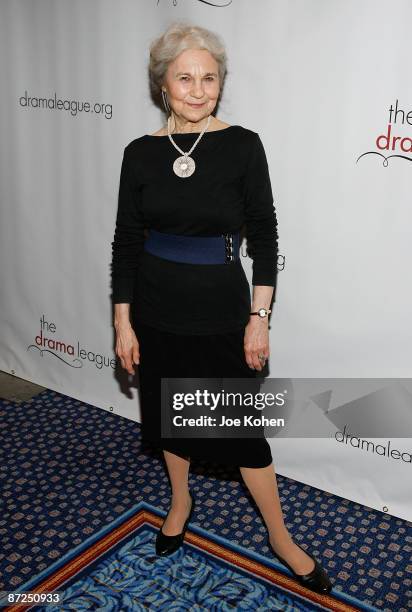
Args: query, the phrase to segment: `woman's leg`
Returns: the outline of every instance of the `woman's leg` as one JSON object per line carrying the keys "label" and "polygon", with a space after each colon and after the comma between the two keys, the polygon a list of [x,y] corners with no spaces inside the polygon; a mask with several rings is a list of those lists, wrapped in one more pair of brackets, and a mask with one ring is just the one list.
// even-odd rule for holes
{"label": "woman's leg", "polygon": [[176,535],[182,532],[184,524],[190,510],[191,504],[191,498],[189,492],[188,481],[188,477],[190,462],[190,458],[186,459],[165,450],[163,450],[171,484],[172,494],[171,506],[165,521],[162,526],[162,532],[166,535]]}
{"label": "woman's leg", "polygon": [[244,481],[258,506],[268,530],[270,542],[275,552],[288,562],[297,574],[308,574],[314,567],[314,561],[300,548],[294,543],[285,525],[279,497],[275,471],[273,461],[269,466],[262,468],[253,468],[239,467]]}

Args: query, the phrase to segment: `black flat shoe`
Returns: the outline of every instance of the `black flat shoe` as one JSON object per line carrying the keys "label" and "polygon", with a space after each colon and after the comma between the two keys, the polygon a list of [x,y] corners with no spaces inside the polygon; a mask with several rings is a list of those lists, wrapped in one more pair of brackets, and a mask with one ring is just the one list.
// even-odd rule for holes
{"label": "black flat shoe", "polygon": [[157,535],[156,542],[156,551],[157,555],[162,556],[166,556],[171,554],[175,552],[183,543],[185,533],[188,525],[192,516],[195,504],[195,500],[192,493],[190,491],[190,495],[192,500],[191,508],[188,516],[184,524],[182,532],[176,535],[171,536],[163,534],[161,527]]}
{"label": "black flat shoe", "polygon": [[292,573],[295,579],[303,586],[311,590],[321,594],[326,594],[330,592],[332,588],[332,585],[328,576],[325,571],[316,559],[308,551],[303,549],[298,543],[296,543],[315,563],[313,570],[307,574],[297,574],[290,565],[275,552],[268,537],[268,544],[271,551]]}

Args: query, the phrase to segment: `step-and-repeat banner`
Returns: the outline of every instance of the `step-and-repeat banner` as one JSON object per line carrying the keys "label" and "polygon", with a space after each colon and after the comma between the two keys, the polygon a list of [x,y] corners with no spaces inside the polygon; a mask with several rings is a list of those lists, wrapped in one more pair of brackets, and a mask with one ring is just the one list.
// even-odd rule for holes
{"label": "step-and-repeat banner", "polygon": [[[276,471],[390,514],[412,520],[411,481],[411,437],[410,365],[412,287],[409,282],[411,261],[412,83],[410,75],[410,29],[412,5],[408,0],[393,0],[390,11],[384,0],[214,0],[122,0],[60,0],[11,0],[0,3],[0,58],[2,74],[1,154],[1,369],[133,420],[140,421],[138,381],[116,365],[110,281],[110,261],[123,147],[135,138],[158,129],[164,119],[150,98],[147,76],[148,46],[173,21],[182,19],[215,31],[224,39],[228,55],[228,74],[218,116],[229,124],[240,124],[259,133],[267,153],[279,225],[279,279],[270,333],[270,378],[311,380],[311,388],[295,421],[306,426],[300,434],[270,438]],[[251,261],[242,247],[242,263],[251,281]],[[400,422],[404,427],[385,427]]]}

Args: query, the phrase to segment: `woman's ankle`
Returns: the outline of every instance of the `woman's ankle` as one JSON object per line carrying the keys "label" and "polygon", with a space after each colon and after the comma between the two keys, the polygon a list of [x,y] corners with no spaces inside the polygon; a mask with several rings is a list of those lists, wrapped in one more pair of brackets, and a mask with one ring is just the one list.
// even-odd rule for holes
{"label": "woman's ankle", "polygon": [[191,502],[191,498],[190,494],[189,487],[187,489],[172,493],[171,500],[171,504],[175,507],[181,507],[179,506],[186,507]]}
{"label": "woman's ankle", "polygon": [[269,541],[273,547],[277,548],[277,549],[290,547],[294,542],[292,537],[287,530],[278,531],[280,530],[272,531],[268,531]]}

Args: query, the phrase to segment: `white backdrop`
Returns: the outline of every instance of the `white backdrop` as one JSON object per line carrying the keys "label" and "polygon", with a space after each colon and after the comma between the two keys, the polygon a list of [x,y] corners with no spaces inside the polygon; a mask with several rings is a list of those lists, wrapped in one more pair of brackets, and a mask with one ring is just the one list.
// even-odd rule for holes
{"label": "white backdrop", "polygon": [[[0,237],[2,264],[1,369],[139,422],[140,416],[136,383],[115,366],[110,289],[110,261],[123,147],[134,138],[159,129],[163,117],[151,103],[147,79],[148,45],[173,20],[183,18],[218,32],[225,41],[229,58],[229,73],[218,116],[229,123],[240,124],[260,133],[267,153],[279,223],[279,279],[271,330],[270,377],[369,378],[410,377],[411,309],[410,263],[412,259],[410,192],[412,117],[412,87],[409,56],[412,4],[407,0],[393,0],[390,12],[384,0],[247,0],[204,2],[200,0],[121,0],[38,0],[1,2],[0,57],[3,84],[0,146],[2,207]],[[411,521],[412,517],[411,491],[403,485],[411,480],[410,456],[401,460],[341,445],[332,438],[270,440],[277,472]],[[394,149],[380,150],[376,138],[387,133],[389,122],[395,141]],[[403,452],[411,453],[411,438],[396,439],[393,444]],[[245,256],[242,262],[250,281],[251,261]],[[371,152],[405,156],[384,158]]]}

